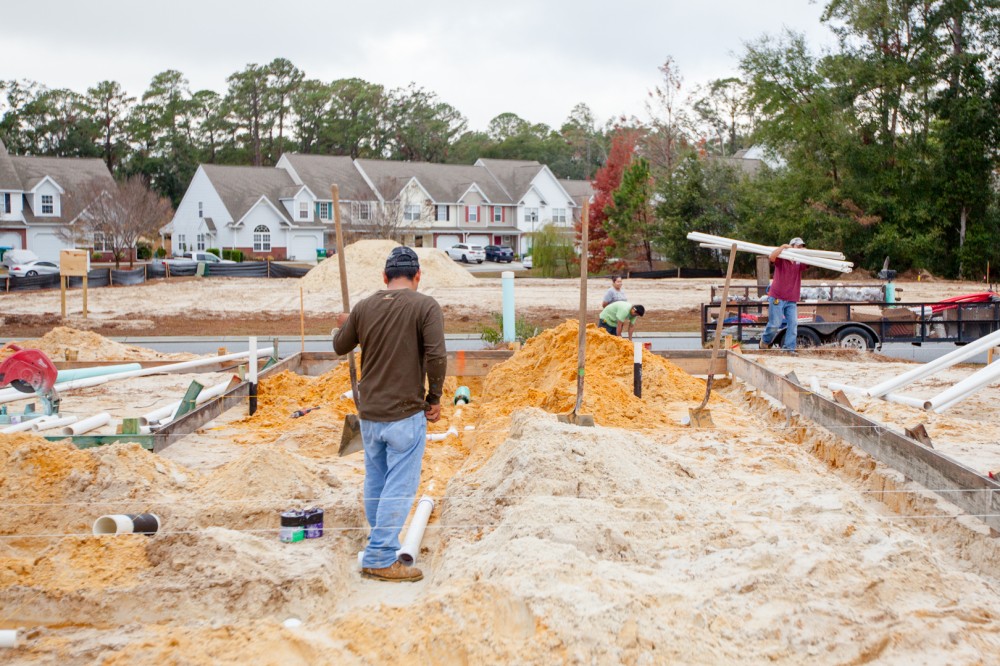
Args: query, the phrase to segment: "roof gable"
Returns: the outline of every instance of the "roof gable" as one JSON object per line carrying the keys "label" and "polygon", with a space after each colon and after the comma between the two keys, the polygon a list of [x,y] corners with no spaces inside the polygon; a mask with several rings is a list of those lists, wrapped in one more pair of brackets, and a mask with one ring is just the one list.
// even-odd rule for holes
{"label": "roof gable", "polygon": [[279,161],[277,167],[288,170],[295,182],[305,184],[319,201],[329,201],[331,197],[330,191],[332,183],[338,185],[340,199],[344,201],[376,201],[377,197],[350,157],[343,156],[312,155],[293,153],[285,153]]}
{"label": "roof gable", "polygon": [[2,140],[0,140],[0,190],[15,191],[23,191],[23,187],[20,178],[8,152]]}
{"label": "roof gable", "polygon": [[291,223],[291,219],[284,207],[276,204],[284,196],[288,188],[300,189],[286,170],[267,167],[225,166],[205,164],[201,167],[232,218],[237,225],[262,198],[266,199],[284,221]]}

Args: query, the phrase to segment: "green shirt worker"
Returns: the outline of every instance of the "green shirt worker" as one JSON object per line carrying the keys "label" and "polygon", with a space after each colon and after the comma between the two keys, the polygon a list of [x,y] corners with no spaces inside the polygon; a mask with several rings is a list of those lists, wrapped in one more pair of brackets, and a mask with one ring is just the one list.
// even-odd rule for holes
{"label": "green shirt worker", "polygon": [[636,317],[644,316],[645,308],[641,305],[632,305],[626,301],[616,301],[604,308],[600,314],[598,326],[613,335],[622,336],[623,329],[627,321],[628,327],[628,339],[632,340]]}

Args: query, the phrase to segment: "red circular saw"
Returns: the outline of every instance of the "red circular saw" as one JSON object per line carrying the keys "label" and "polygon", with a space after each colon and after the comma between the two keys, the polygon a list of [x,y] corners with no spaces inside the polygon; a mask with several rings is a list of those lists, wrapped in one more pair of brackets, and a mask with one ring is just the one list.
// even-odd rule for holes
{"label": "red circular saw", "polygon": [[54,388],[58,375],[58,370],[52,362],[41,350],[33,349],[24,349],[14,344],[9,344],[4,348],[9,348],[16,352],[0,364],[0,388],[9,385],[19,391],[26,393],[35,393],[40,396],[45,404],[47,413],[51,413],[58,403],[58,398]]}

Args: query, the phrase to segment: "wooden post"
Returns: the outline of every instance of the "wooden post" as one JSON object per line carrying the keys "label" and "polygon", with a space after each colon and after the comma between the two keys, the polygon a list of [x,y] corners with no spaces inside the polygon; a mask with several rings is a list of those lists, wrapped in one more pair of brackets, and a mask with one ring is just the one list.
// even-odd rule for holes
{"label": "wooden post", "polygon": [[758,255],[756,258],[756,272],[758,291],[757,297],[763,294],[769,283],[770,279],[770,262],[768,256]]}
{"label": "wooden post", "polygon": [[60,275],[61,295],[61,315],[64,320],[66,317],[66,300],[67,278],[66,276]]}
{"label": "wooden post", "polygon": [[88,312],[88,276],[84,274],[83,278],[83,318],[87,320]]}
{"label": "wooden post", "polygon": [[304,335],[304,295],[303,288],[304,287],[300,286],[300,329],[301,351],[303,353],[305,352]]}

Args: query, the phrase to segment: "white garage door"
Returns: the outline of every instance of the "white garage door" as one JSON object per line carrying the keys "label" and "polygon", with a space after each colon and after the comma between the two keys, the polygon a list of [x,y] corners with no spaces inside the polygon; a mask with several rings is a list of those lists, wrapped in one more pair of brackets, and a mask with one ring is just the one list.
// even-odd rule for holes
{"label": "white garage door", "polygon": [[21,249],[21,236],[18,232],[0,231],[0,246],[5,247],[9,247],[13,249]]}
{"label": "white garage door", "polygon": [[472,245],[476,245],[483,246],[491,244],[490,240],[490,236],[486,235],[470,235],[468,238],[468,243]]}
{"label": "white garage door", "polygon": [[32,250],[41,260],[59,262],[61,250],[72,246],[60,238],[54,233],[40,232],[29,238],[29,245],[28,249]]}
{"label": "white garage door", "polygon": [[316,261],[316,250],[318,247],[318,237],[311,235],[304,235],[300,234],[292,237],[289,244],[288,253],[289,259],[293,259],[299,261]]}
{"label": "white garage door", "polygon": [[435,246],[440,249],[446,250],[452,246],[461,242],[461,239],[459,235],[445,234],[437,235],[435,239]]}

